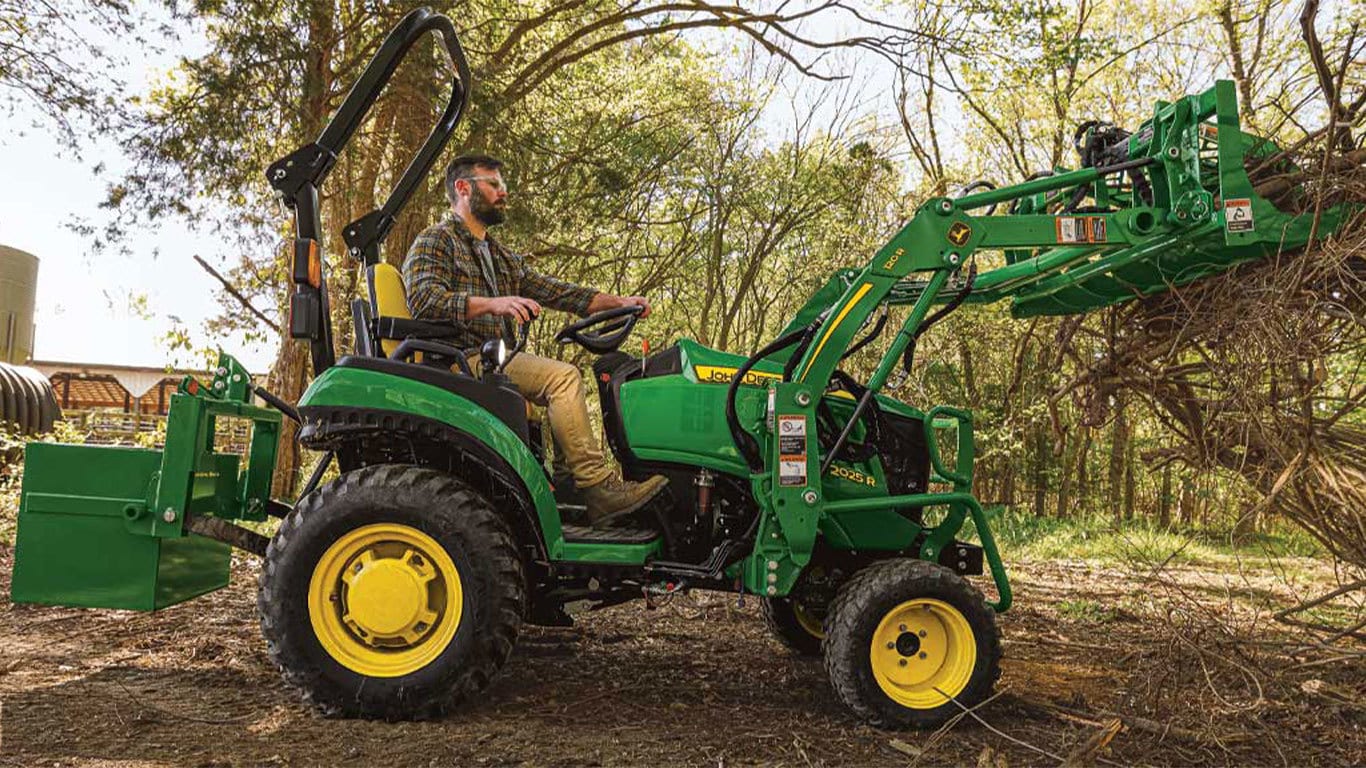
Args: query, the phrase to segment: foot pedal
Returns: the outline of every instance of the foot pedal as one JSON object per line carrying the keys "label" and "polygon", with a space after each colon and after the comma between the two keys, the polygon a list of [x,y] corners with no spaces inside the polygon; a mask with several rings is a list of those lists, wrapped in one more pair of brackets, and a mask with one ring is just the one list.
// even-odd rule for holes
{"label": "foot pedal", "polygon": [[658,532],[650,529],[628,528],[623,527],[617,528],[595,529],[587,526],[573,525],[566,524],[562,526],[562,534],[566,543],[600,543],[623,544],[645,544],[655,541],[659,536]]}

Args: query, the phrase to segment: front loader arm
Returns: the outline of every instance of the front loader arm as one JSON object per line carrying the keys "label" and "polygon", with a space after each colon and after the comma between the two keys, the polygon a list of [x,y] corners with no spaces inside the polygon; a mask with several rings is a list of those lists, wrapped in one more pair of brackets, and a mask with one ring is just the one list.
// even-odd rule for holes
{"label": "front loader arm", "polygon": [[[1132,135],[1101,123],[1085,126],[1085,168],[1048,173],[1022,183],[959,197],[931,198],[861,270],[845,270],[818,292],[782,334],[784,339],[802,339],[789,354],[771,345],[751,359],[788,354],[785,379],[772,384],[765,419],[732,428],[740,451],[754,470],[751,486],[762,510],[752,554],[739,571],[747,587],[769,595],[787,595],[811,557],[823,514],[917,506],[948,506],[944,521],[924,532],[918,556],[936,561],[968,516],[973,518],[1000,594],[997,611],[1010,605],[1010,588],[980,505],[971,495],[971,415],[953,412],[960,429],[959,462],[967,460],[970,471],[936,472],[953,491],[826,502],[824,476],[849,434],[917,337],[945,312],[930,313],[935,304],[1012,299],[1014,315],[1075,314],[1165,291],[1246,261],[1309,242],[1313,211],[1284,211],[1255,192],[1246,170],[1247,161],[1272,156],[1276,147],[1240,132],[1233,83],[1222,80],[1205,93],[1158,105],[1152,118]],[[816,438],[815,409],[851,344],[874,310],[893,303],[911,307],[833,446],[826,451]],[[977,274],[975,258],[980,251],[1002,251],[1005,263]],[[1328,210],[1318,229],[1324,236],[1336,227],[1340,211]],[[930,455],[937,456],[933,418],[926,419]],[[975,263],[966,276],[958,274],[970,260]]]}

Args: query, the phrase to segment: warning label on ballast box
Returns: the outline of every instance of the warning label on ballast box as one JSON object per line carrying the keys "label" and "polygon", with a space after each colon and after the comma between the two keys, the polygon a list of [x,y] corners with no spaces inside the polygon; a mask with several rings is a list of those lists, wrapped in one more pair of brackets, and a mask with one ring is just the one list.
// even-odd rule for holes
{"label": "warning label on ballast box", "polygon": [[1247,198],[1226,199],[1224,204],[1225,214],[1225,226],[1227,232],[1250,232],[1255,231],[1255,226],[1251,200]]}
{"label": "warning label on ballast box", "polygon": [[1061,244],[1098,243],[1106,242],[1107,238],[1106,219],[1100,216],[1077,216],[1073,217],[1063,216],[1055,220],[1056,241]]}

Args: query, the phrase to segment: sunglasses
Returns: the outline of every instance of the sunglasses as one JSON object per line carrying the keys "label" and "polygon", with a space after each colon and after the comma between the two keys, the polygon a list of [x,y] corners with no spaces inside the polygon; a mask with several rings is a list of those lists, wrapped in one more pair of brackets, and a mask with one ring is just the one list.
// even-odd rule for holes
{"label": "sunglasses", "polygon": [[502,179],[497,177],[481,176],[466,177],[471,181],[483,181],[489,184],[492,189],[496,191],[509,192],[510,190],[506,183]]}

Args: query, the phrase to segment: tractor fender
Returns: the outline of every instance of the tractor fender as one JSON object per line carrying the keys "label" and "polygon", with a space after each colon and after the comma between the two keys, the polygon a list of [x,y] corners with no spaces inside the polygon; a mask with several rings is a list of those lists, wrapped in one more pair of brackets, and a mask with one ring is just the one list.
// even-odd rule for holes
{"label": "tractor fender", "polygon": [[505,508],[518,537],[535,548],[539,557],[549,557],[548,546],[562,541],[559,515],[547,473],[517,433],[491,412],[473,400],[434,385],[371,370],[333,366],[309,386],[297,405],[303,421],[298,440],[311,449],[336,450],[343,472],[376,463],[410,463],[448,471],[470,483],[496,506]]}

